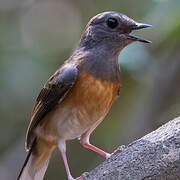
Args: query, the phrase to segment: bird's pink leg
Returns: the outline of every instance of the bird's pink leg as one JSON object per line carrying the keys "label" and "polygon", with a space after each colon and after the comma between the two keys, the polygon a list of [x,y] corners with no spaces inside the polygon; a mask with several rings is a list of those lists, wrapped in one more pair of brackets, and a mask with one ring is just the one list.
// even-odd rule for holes
{"label": "bird's pink leg", "polygon": [[69,166],[67,160],[66,153],[65,152],[61,152],[61,154],[63,158],[64,163],[68,178],[68,180],[84,180],[82,179],[86,176],[85,175],[81,175],[81,176],[75,179],[73,178],[70,172]]}
{"label": "bird's pink leg", "polygon": [[112,155],[104,151],[89,143],[84,143],[83,146],[96,152],[107,159]]}
{"label": "bird's pink leg", "polygon": [[96,152],[107,159],[112,156],[111,155],[111,154],[108,153],[102,150],[91,144],[90,143],[89,141],[90,135],[92,132],[98,125],[101,121],[98,121],[97,123],[83,134],[81,136],[79,139],[81,144],[86,148],[90,149]]}
{"label": "bird's pink leg", "polygon": [[61,153],[64,163],[66,171],[68,178],[68,180],[75,180],[72,176],[70,172],[69,166],[67,161],[66,152],[66,145],[65,141],[61,140],[59,140],[58,145],[58,147]]}
{"label": "bird's pink leg", "polygon": [[82,180],[86,175],[86,173],[84,173],[79,177],[75,179],[73,178],[70,172],[70,171],[66,155],[66,145],[65,141],[61,140],[59,140],[58,145],[58,147],[61,153],[64,163],[66,171],[68,178],[68,180]]}
{"label": "bird's pink leg", "polygon": [[75,180],[72,176],[70,172],[69,166],[67,160],[66,153],[62,151],[61,153],[64,163],[66,171],[68,178],[68,180]]}

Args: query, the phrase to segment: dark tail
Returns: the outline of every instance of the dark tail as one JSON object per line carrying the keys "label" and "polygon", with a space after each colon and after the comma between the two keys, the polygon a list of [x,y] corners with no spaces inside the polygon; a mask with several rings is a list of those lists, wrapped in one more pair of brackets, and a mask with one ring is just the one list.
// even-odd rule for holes
{"label": "dark tail", "polygon": [[27,164],[30,157],[32,153],[32,151],[36,144],[36,138],[35,138],[29,151],[24,163],[19,174],[17,178],[17,180],[20,180],[21,174],[22,176],[23,171]]}
{"label": "dark tail", "polygon": [[[44,146],[43,145],[44,145],[43,141],[38,141],[35,139],[29,151],[24,163],[20,172],[17,178],[17,180],[43,180],[44,175],[48,166],[49,160],[51,153],[54,148],[55,147]],[[41,148],[42,146],[44,147],[42,148]]]}

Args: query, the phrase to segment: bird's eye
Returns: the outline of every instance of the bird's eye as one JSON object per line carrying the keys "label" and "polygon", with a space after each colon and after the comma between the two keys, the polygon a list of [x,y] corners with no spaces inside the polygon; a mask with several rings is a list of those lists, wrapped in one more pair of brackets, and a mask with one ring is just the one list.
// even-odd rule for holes
{"label": "bird's eye", "polygon": [[109,18],[107,21],[108,28],[109,27],[113,29],[117,27],[118,25],[118,20],[115,18]]}

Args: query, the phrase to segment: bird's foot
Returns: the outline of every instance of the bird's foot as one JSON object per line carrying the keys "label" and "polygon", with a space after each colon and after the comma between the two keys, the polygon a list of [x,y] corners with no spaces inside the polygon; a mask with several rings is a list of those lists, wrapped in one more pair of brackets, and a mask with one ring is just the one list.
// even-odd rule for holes
{"label": "bird's foot", "polygon": [[121,152],[121,151],[127,146],[123,145],[119,147],[114,151],[114,152],[110,154],[110,158],[111,157]]}
{"label": "bird's foot", "polygon": [[106,153],[106,154],[105,158],[108,159],[113,155],[109,153]]}
{"label": "bird's foot", "polygon": [[83,180],[89,173],[88,172],[84,172],[81,176],[76,178],[75,180]]}

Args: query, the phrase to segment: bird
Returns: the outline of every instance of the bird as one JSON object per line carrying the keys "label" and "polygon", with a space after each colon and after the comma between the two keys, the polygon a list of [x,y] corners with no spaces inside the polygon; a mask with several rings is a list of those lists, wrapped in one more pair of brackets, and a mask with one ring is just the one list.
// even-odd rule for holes
{"label": "bird", "polygon": [[[93,131],[103,120],[109,111],[119,92],[121,85],[121,80],[120,67],[118,61],[118,57],[122,49],[133,42],[139,41],[145,43],[150,43],[150,41],[130,34],[133,30],[137,30],[150,27],[152,26],[148,24],[139,23],[125,15],[114,11],[109,11],[98,14],[91,19],[86,26],[84,31],[76,48],[72,54],[64,63],[47,81],[37,97],[32,113],[26,136],[25,147],[28,153],[22,168],[16,180],[42,180],[45,174],[52,153],[55,148],[58,147],[65,165],[68,180],[75,180],[71,174],[66,155],[66,141],[79,138],[80,143],[85,147],[94,151],[106,158],[110,158],[113,154],[108,153],[93,145],[89,142],[90,135]],[[75,179],[82,179],[82,176]]]}

